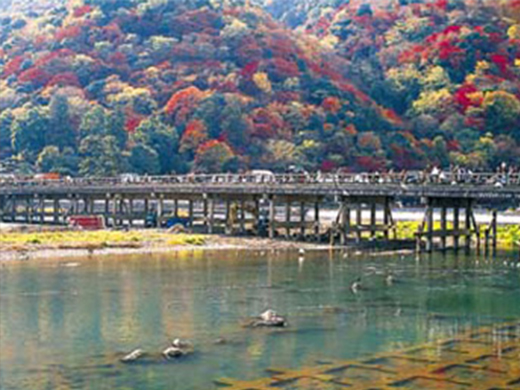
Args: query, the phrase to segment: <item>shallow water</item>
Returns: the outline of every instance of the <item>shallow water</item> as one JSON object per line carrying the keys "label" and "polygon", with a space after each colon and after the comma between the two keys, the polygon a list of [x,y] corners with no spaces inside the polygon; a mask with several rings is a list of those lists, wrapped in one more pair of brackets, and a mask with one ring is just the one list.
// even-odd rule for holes
{"label": "shallow water", "polygon": [[[267,367],[298,367],[333,358],[357,358],[450,336],[467,327],[520,318],[520,270],[509,265],[515,255],[503,254],[493,261],[473,256],[436,255],[417,259],[413,256],[377,257],[367,256],[349,257],[325,252],[307,253],[304,261],[298,261],[298,253],[277,254],[237,251],[186,251],[169,255],[87,259],[66,261],[56,260],[4,264],[0,266],[0,389],[94,389],[201,390],[214,388],[213,380],[222,377],[249,379],[261,377]],[[270,307],[288,316],[291,325],[285,329],[246,329],[241,326],[244,320]],[[190,339],[195,345],[197,353],[183,360],[166,363],[157,355],[175,337]],[[142,364],[128,366],[119,363],[119,356],[138,347],[151,353],[150,358]],[[350,282],[361,276],[366,289],[355,295],[349,290]],[[395,284],[386,286],[385,276],[390,270],[395,276]],[[215,343],[220,338],[226,342]]]}

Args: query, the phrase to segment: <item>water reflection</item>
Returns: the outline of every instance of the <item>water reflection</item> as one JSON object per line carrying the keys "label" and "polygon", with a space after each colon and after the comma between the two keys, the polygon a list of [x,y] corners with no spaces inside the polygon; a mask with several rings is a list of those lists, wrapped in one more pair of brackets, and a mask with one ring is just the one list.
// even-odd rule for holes
{"label": "water reflection", "polygon": [[[212,388],[212,380],[218,377],[258,378],[267,367],[296,367],[312,364],[318,359],[353,358],[451,336],[471,325],[485,324],[502,319],[520,317],[519,270],[508,265],[507,255],[495,262],[469,257],[439,256],[425,257],[416,261],[414,257],[347,257],[326,253],[306,253],[302,262],[298,253],[281,254],[225,251],[210,253],[190,251],[166,256],[142,256],[112,259],[93,258],[80,261],[73,267],[62,261],[53,261],[10,264],[0,269],[0,389],[125,389],[129,388],[198,390]],[[138,347],[154,353],[159,352],[176,337],[193,340],[197,353],[184,360],[167,363],[158,358],[154,364],[123,366],[117,357]],[[240,326],[244,320],[270,307],[288,316],[290,325],[287,329],[246,329]],[[348,286],[360,276],[365,289],[353,295]],[[391,287],[385,281],[389,271],[396,277]]]}

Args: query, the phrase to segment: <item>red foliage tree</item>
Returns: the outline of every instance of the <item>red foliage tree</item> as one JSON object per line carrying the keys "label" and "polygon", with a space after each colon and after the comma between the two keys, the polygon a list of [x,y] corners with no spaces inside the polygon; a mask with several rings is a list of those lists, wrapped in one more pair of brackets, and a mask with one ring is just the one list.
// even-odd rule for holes
{"label": "red foliage tree", "polygon": [[462,112],[465,113],[469,107],[474,106],[480,106],[482,102],[482,99],[476,100],[471,98],[470,95],[479,91],[473,84],[463,84],[454,94],[454,99],[457,104]]}
{"label": "red foliage tree", "polygon": [[340,100],[336,97],[328,97],[324,99],[323,100],[321,105],[325,111],[333,113],[337,113],[341,108],[341,104]]}
{"label": "red foliage tree", "polygon": [[496,65],[502,74],[506,73],[509,62],[508,58],[506,56],[499,54],[493,54],[490,58],[492,62]]}
{"label": "red foliage tree", "polygon": [[180,144],[180,148],[181,152],[190,151],[194,151],[198,149],[200,145],[206,142],[208,138],[207,128],[203,121],[199,120],[192,120],[187,124],[184,132],[181,138]]}
{"label": "red foliage tree", "polygon": [[36,67],[33,67],[21,73],[18,78],[19,82],[24,83],[29,83],[35,86],[39,87],[43,86],[49,82],[51,75],[44,70]]}
{"label": "red foliage tree", "polygon": [[61,73],[54,76],[53,76],[47,84],[47,86],[51,87],[52,86],[56,86],[56,85],[61,87],[68,86],[81,87],[80,81],[79,80],[75,73],[71,72],[64,72],[66,73]]}
{"label": "red foliage tree", "polygon": [[251,118],[253,123],[252,136],[259,137],[257,138],[267,139],[275,137],[278,132],[283,128],[284,122],[280,116],[273,112],[265,108],[257,108],[253,113]]}
{"label": "red foliage tree", "polygon": [[56,33],[54,37],[54,38],[57,42],[61,42],[65,39],[72,39],[76,38],[80,36],[82,32],[82,28],[80,26],[76,25],[73,25],[65,27],[59,29]]}
{"label": "red foliage tree", "polygon": [[92,8],[92,6],[88,5],[83,5],[85,6],[76,7],[73,12],[73,16],[77,18],[81,17],[91,12]]}
{"label": "red foliage tree", "polygon": [[181,122],[185,120],[187,116],[200,100],[205,94],[195,86],[191,86],[174,93],[166,105],[165,110],[167,114],[175,117],[176,121]]}
{"label": "red foliage tree", "polygon": [[22,64],[24,60],[24,56],[17,56],[7,62],[5,66],[4,65],[3,76],[5,77],[12,76],[10,75],[16,74],[20,71],[21,67]]}

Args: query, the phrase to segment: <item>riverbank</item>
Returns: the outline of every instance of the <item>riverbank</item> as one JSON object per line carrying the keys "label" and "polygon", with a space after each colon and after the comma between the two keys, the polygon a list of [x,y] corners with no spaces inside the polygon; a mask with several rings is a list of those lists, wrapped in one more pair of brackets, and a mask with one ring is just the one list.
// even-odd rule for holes
{"label": "riverbank", "polygon": [[[290,241],[251,237],[233,237],[214,235],[192,234],[183,233],[178,234],[164,230],[152,229],[123,231],[111,230],[89,231],[70,230],[69,228],[31,225],[4,225],[0,226],[0,261],[51,258],[83,257],[94,255],[119,255],[163,253],[184,250],[227,250],[232,249],[255,250],[330,250],[328,243],[323,243]],[[516,246],[520,239],[520,225],[498,225],[498,246],[502,249],[510,249]],[[397,221],[397,236],[399,240],[414,240],[416,232],[420,226],[420,221]],[[488,227],[482,224],[481,233]],[[392,253],[400,248],[391,248]],[[361,247],[357,249],[363,250],[367,248]]]}
{"label": "riverbank", "polygon": [[239,249],[262,250],[294,250],[298,249],[315,250],[329,249],[329,245],[323,244],[298,242],[249,237],[232,237],[213,235],[185,234],[176,234],[161,230],[147,230],[113,231],[108,230],[92,231],[76,231],[64,229],[41,229],[33,227],[21,226],[8,231],[4,229],[0,234],[0,261],[17,260],[27,260],[43,258],[50,258],[81,257],[93,255],[115,255],[163,253],[182,250],[220,250]]}
{"label": "riverbank", "polygon": [[[510,249],[516,247],[520,241],[520,225],[498,224],[497,229],[497,245],[502,249]],[[406,239],[408,240],[415,239],[415,234],[419,229],[422,222],[418,221],[396,221],[397,231],[397,235],[398,239]],[[484,238],[484,232],[491,226],[484,224],[480,224],[480,231],[482,239]],[[449,221],[446,228],[453,229],[453,224]],[[435,222],[435,229],[440,229],[440,222]]]}

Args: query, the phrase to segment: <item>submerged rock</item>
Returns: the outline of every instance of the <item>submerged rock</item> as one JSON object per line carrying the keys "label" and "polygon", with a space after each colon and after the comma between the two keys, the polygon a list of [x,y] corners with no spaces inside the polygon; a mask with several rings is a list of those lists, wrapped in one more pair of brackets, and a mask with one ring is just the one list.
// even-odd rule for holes
{"label": "submerged rock", "polygon": [[141,358],[145,355],[145,352],[141,349],[136,349],[126,355],[120,359],[121,362],[126,363],[131,363],[135,362]]}
{"label": "submerged rock", "polygon": [[182,349],[172,346],[170,346],[163,350],[162,355],[163,355],[165,359],[169,360],[179,358],[185,355],[186,354]]}
{"label": "submerged rock", "polygon": [[169,360],[179,358],[187,355],[193,353],[193,347],[191,343],[187,341],[177,338],[172,341],[171,346],[167,347],[162,353],[163,357]]}
{"label": "submerged rock", "polygon": [[249,325],[252,327],[283,327],[287,326],[287,320],[282,316],[278,315],[274,310],[268,310],[263,313],[257,318],[252,320]]}

